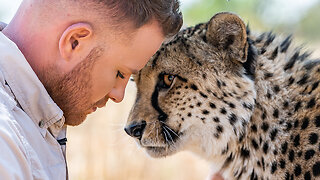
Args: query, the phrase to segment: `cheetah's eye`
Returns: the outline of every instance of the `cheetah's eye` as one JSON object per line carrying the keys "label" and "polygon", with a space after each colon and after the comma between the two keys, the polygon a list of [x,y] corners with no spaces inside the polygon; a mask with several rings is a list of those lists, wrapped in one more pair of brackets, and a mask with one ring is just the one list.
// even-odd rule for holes
{"label": "cheetah's eye", "polygon": [[175,76],[173,75],[164,75],[163,77],[163,81],[166,88],[170,88],[173,82],[174,82]]}

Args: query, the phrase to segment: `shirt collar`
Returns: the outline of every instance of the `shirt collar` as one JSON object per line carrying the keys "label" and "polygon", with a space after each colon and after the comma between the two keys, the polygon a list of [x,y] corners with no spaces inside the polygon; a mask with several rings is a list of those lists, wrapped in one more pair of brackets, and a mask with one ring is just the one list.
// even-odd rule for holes
{"label": "shirt collar", "polygon": [[21,52],[16,45],[1,32],[0,33],[0,68],[4,75],[4,77],[11,89],[16,99],[23,109],[34,122],[42,128],[46,129],[55,123],[59,124],[62,127],[64,123],[63,112],[54,102],[47,92],[45,88],[38,78],[25,58]]}

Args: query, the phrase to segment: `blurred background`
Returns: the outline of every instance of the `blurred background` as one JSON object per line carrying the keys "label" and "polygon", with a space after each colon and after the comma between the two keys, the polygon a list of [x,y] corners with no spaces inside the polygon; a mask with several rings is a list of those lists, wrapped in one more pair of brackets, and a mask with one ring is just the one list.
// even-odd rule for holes
{"label": "blurred background", "polygon": [[[70,177],[73,180],[184,180],[190,180],[205,179],[209,171],[209,164],[203,160],[187,152],[183,152],[173,156],[162,159],[152,159],[145,154],[123,130],[129,112],[135,98],[135,86],[133,82],[129,82],[124,101],[118,104],[109,102],[106,107],[89,116],[87,121],[78,127],[69,127],[68,132],[67,155]],[[259,32],[272,30],[277,33],[283,35],[294,34],[296,43],[305,45],[308,49],[313,50],[315,57],[320,57],[320,0],[208,0],[181,0],[182,10],[184,17],[185,26],[191,26],[201,22],[207,21],[216,13],[222,11],[229,11],[234,12],[241,16],[245,22],[249,24],[252,30]],[[0,0],[0,21],[9,23],[22,0]]]}

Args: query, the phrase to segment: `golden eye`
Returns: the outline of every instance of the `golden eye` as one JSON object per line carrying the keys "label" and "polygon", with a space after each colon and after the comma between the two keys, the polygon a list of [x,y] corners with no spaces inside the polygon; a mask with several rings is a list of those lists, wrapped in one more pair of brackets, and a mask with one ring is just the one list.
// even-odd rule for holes
{"label": "golden eye", "polygon": [[164,75],[164,79],[162,80],[164,80],[164,84],[168,87],[172,87],[171,86],[175,78],[175,76],[173,75]]}

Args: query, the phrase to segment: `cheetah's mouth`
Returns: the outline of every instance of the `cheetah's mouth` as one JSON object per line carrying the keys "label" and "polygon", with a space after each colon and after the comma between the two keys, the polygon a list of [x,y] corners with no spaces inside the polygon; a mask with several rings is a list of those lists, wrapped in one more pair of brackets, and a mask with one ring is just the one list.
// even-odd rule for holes
{"label": "cheetah's mouth", "polygon": [[160,158],[168,155],[168,147],[151,146],[150,146],[146,147],[143,147],[146,149],[147,155],[148,153],[151,157],[156,158]]}
{"label": "cheetah's mouth", "polygon": [[159,158],[171,155],[175,153],[176,152],[176,148],[172,147],[174,146],[167,145],[165,146],[142,146],[151,157],[155,158]]}
{"label": "cheetah's mouth", "polygon": [[144,148],[148,151],[152,151],[156,152],[163,151],[167,149],[166,147],[146,147]]}

